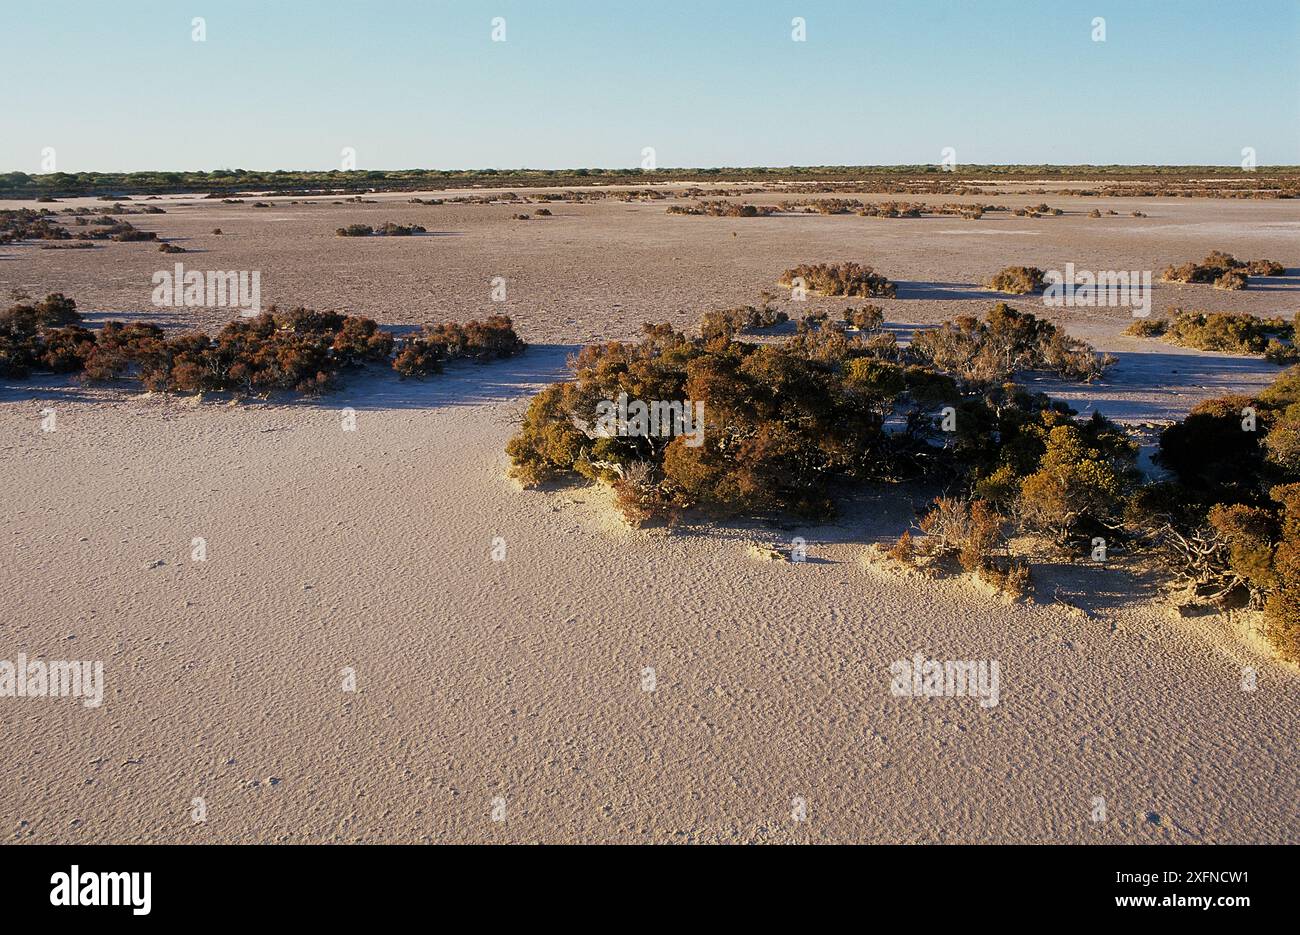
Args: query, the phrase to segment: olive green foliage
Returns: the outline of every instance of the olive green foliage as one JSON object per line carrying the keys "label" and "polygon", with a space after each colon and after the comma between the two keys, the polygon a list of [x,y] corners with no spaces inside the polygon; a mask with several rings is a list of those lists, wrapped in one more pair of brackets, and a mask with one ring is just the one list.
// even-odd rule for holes
{"label": "olive green foliage", "polygon": [[1244,602],[1263,609],[1266,635],[1282,655],[1300,661],[1300,368],[1291,367],[1258,396],[1231,396],[1199,403],[1184,420],[1169,427],[1161,436],[1159,461],[1174,472],[1176,480],[1148,491],[1144,501],[1137,504],[1140,522],[1162,532],[1171,566],[1200,593],[1224,601]]}
{"label": "olive green foliage", "polygon": [[1278,364],[1294,362],[1294,324],[1280,318],[1260,318],[1249,314],[1185,311],[1173,309],[1174,318],[1169,322],[1164,334],[1165,340],[1183,346],[1204,350],[1241,354],[1263,354]]}
{"label": "olive green foliage", "polygon": [[[910,378],[907,367],[872,357],[866,341],[848,337],[832,327],[811,325],[780,344],[758,345],[721,338],[692,340],[661,324],[647,327],[639,344],[614,343],[584,348],[574,362],[575,380],[549,387],[533,400],[521,431],[508,445],[517,473],[530,482],[571,473],[610,480],[636,461],[650,464],[661,489],[674,503],[756,514],[784,510],[821,515],[831,511],[831,487],[837,480],[881,476],[896,460],[891,453],[916,444],[915,438],[892,438],[883,431],[884,418],[917,382],[926,394],[936,392],[929,382]],[[597,403],[617,399],[621,392],[634,399],[703,403],[702,445],[687,445],[687,437],[601,436],[592,427],[597,420]]]}
{"label": "olive green foliage", "polygon": [[[664,495],[679,505],[701,505],[731,512],[760,514],[783,510],[821,514],[830,512],[833,486],[842,480],[893,480],[930,476],[970,485],[1008,463],[1013,472],[1005,482],[1004,500],[1016,499],[1018,479],[1038,469],[1049,427],[1071,422],[1064,407],[1054,408],[1044,396],[973,382],[905,352],[869,331],[879,323],[876,311],[854,312],[865,333],[851,334],[822,316],[807,316],[795,334],[778,344],[755,345],[723,335],[692,340],[665,325],[648,326],[640,344],[615,343],[585,348],[574,361],[575,380],[550,386],[533,400],[520,432],[507,446],[518,475],[530,483],[572,474],[614,482],[632,463],[646,463]],[[704,405],[703,444],[690,446],[684,437],[610,437],[595,430],[599,404],[622,395],[632,399],[697,401]],[[1081,430],[1095,447],[1108,423],[1092,419]],[[956,431],[943,431],[939,412],[945,405],[956,408]],[[1070,526],[1111,514],[1092,508]],[[903,429],[886,433],[884,422],[896,416]]]}
{"label": "olive green foliage", "polygon": [[1164,319],[1136,318],[1124,331],[1123,334],[1138,337],[1158,337],[1167,333],[1168,321]]}
{"label": "olive green foliage", "polygon": [[980,321],[970,316],[963,316],[932,329],[920,331],[913,338],[912,351],[921,361],[972,382],[987,383],[1006,381],[1017,371],[1051,371],[1067,379],[1090,380],[1098,378],[1113,361],[1107,356],[1099,355],[1086,343],[1067,335],[1050,322],[1000,302]]}

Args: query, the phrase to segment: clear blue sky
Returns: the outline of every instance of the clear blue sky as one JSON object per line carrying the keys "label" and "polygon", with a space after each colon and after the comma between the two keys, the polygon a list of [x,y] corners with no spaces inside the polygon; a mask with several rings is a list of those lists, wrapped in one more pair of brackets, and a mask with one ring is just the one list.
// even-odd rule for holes
{"label": "clear blue sky", "polygon": [[[7,0],[0,5],[0,171],[39,172],[42,147],[55,147],[58,170],[338,169],[341,148],[356,147],[358,168],[636,167],[650,145],[661,167],[932,163],[951,145],[961,163],[1157,163],[1238,165],[1242,146],[1255,147],[1260,165],[1300,163],[1300,0],[1209,2],[1205,0],[901,0],[894,2],[643,0],[508,2],[224,0],[79,2]],[[507,42],[491,42],[491,19],[505,17]],[[807,21],[807,42],[791,42],[791,18]],[[207,41],[191,41],[193,16],[206,17]],[[1093,17],[1105,16],[1107,42],[1091,41]]]}

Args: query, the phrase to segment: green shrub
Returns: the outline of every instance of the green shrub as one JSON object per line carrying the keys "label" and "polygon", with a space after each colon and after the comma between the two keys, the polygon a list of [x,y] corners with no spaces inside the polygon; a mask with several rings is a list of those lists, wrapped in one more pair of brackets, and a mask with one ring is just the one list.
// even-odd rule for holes
{"label": "green shrub", "polygon": [[1158,337],[1165,334],[1169,323],[1164,319],[1149,319],[1137,318],[1124,330],[1123,334],[1138,337]]}
{"label": "green shrub", "polygon": [[[633,462],[649,463],[663,495],[675,503],[757,515],[787,510],[821,515],[831,510],[830,488],[841,480],[959,477],[968,486],[997,466],[995,452],[1013,455],[1021,476],[1037,469],[1049,427],[1069,420],[1042,397],[1011,390],[988,391],[980,385],[904,354],[891,342],[887,358],[874,338],[848,337],[821,316],[808,316],[795,335],[777,344],[756,345],[732,340],[725,334],[692,340],[665,326],[649,327],[639,345],[615,343],[583,349],[574,362],[575,380],[554,385],[534,399],[522,428],[508,447],[517,475],[529,482],[575,474],[612,482]],[[600,401],[617,399],[622,392],[632,399],[698,401],[704,405],[705,431],[700,446],[687,445],[682,438],[609,437],[593,430]],[[937,431],[934,411],[943,405],[958,405],[956,437]],[[998,338],[1035,320],[998,311],[991,330]],[[1082,423],[1094,447],[1109,429],[1103,420]],[[891,434],[883,430],[886,419],[899,416],[906,430]],[[1040,425],[1038,441],[1028,440],[1030,423]]]}
{"label": "green shrub", "polygon": [[910,351],[922,361],[964,380],[981,383],[1006,381],[1017,371],[1046,370],[1065,378],[1088,381],[1100,376],[1114,359],[1099,355],[1086,343],[1066,335],[1049,322],[999,302],[987,315],[983,322],[966,315],[932,329],[916,332]]}
{"label": "green shrub", "polygon": [[1125,501],[1136,480],[1131,450],[1120,453],[1095,445],[1079,427],[1069,424],[1052,427],[1037,470],[1020,483],[1019,513],[1027,528],[1040,531],[1062,544],[1072,537],[1102,534],[1119,527]]}
{"label": "green shrub", "polygon": [[[1184,312],[1180,309],[1173,309],[1174,317],[1167,327],[1164,339],[1179,345],[1204,350],[1243,354],[1264,354],[1277,339],[1291,340],[1294,336],[1292,324],[1278,318],[1263,319],[1247,314],[1208,312]],[[1285,357],[1279,346],[1273,350],[1273,356],[1279,360]]]}

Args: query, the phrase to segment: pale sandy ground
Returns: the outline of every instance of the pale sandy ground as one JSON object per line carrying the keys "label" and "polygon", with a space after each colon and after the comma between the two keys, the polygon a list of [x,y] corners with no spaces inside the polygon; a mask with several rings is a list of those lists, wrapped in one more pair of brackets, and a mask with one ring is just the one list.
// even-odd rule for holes
{"label": "pale sandy ground", "polygon": [[[826,217],[731,220],[665,216],[665,204],[552,205],[552,220],[509,221],[513,206],[408,206],[402,194],[377,205],[197,205],[130,220],[204,252],[165,258],[145,243],[76,252],[0,247],[0,288],[72,294],[94,322],[114,315],[216,327],[225,311],[155,310],[148,276],[178,259],[193,269],[262,269],[264,299],[354,310],[396,325],[487,315],[491,276],[508,278],[508,310],[531,347],[525,357],[484,367],[463,366],[421,385],[369,374],[319,402],[224,403],[148,398],[43,380],[1,388],[0,658],[103,659],[108,690],[99,710],[68,699],[0,699],[0,811],[14,841],[461,841],[1296,842],[1298,678],[1220,617],[1176,619],[1153,601],[1151,585],[1112,569],[1040,566],[1038,602],[1005,606],[961,579],[936,582],[863,567],[863,545],[895,535],[911,518],[905,491],[866,491],[828,526],[690,528],[673,535],[620,529],[593,488],[521,492],[503,479],[503,448],[525,395],[562,373],[565,352],[594,339],[630,337],[645,318],[690,325],[705,308],[753,301],[796,261],[864,259],[902,284],[886,315],[900,329],[988,306],[974,284],[1007,263],[1154,270],[1217,248],[1297,264],[1298,203],[998,196],[996,203],[1060,205],[1069,217],[899,220]],[[1100,387],[1061,391],[1134,423],[1178,417],[1200,398],[1268,382],[1273,365],[1122,337],[1123,310],[1052,315],[1122,360]],[[1001,704],[891,697],[888,664],[915,655],[1001,662]],[[1291,315],[1300,305],[1295,276],[1243,294],[1158,285],[1155,304]],[[333,237],[334,227],[356,221],[417,221],[442,236],[358,241]],[[758,563],[745,553],[749,542],[786,544],[796,535],[809,541],[808,564]],[[1082,217],[1092,205],[1148,212],[1150,219]],[[1092,611],[1086,619],[1051,601],[1057,590]],[[207,562],[189,561],[194,536],[208,540]],[[41,408],[57,410],[58,431],[40,432]],[[1243,666],[1258,670],[1258,691],[1240,690]],[[357,408],[357,432],[341,431],[342,407]],[[1106,798],[1107,821],[1090,822],[1094,795]],[[341,691],[343,667],[356,669],[357,692]],[[793,798],[806,799],[809,821],[791,820]],[[506,539],[506,561],[490,560],[494,536]],[[194,797],[205,799],[207,823],[191,821]],[[657,690],[642,691],[642,668],[655,668]],[[494,798],[505,798],[505,821],[492,821]]]}

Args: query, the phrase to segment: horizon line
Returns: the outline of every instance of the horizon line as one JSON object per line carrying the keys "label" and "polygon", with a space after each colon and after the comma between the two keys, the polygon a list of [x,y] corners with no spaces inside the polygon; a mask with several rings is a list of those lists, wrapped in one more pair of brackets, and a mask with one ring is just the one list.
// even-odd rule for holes
{"label": "horizon line", "polygon": [[599,173],[651,176],[664,173],[684,173],[808,171],[915,170],[953,175],[980,170],[1160,169],[1169,170],[1231,170],[1254,173],[1262,170],[1281,171],[1300,171],[1300,164],[1259,165],[1249,170],[1235,163],[1213,164],[1140,163],[973,163],[956,165],[949,169],[938,163],[879,163],[854,165],[843,164],[688,166],[669,166],[654,168],[603,166],[580,166],[561,168],[539,168],[524,166],[503,168],[491,167],[427,168],[423,167],[330,169],[318,168],[249,168],[175,169],[149,168],[126,170],[105,170],[85,169],[72,172],[62,171],[31,173],[18,169],[0,171],[0,176],[20,176],[37,179],[83,175],[194,174],[307,174],[347,176],[376,173],[501,174],[524,173],[558,174]]}

